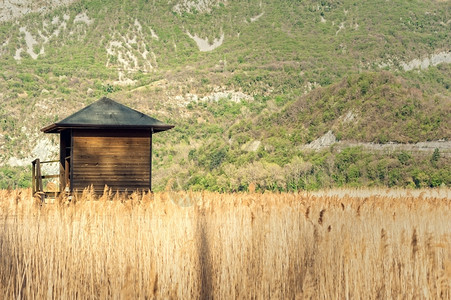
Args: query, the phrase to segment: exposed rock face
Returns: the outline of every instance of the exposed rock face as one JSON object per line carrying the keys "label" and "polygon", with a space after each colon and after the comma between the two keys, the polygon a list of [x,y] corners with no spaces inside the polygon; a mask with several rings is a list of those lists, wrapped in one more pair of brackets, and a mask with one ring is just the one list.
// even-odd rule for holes
{"label": "exposed rock face", "polygon": [[46,0],[42,1],[24,0],[4,0],[0,5],[0,22],[9,21],[23,16],[30,13],[36,12],[40,12],[44,13],[50,11],[56,7],[69,4],[78,1],[76,0]]}
{"label": "exposed rock face", "polygon": [[397,58],[390,59],[384,62],[379,62],[379,68],[393,68],[398,62],[403,71],[409,71],[417,69],[421,70],[425,70],[432,66],[436,66],[440,64],[451,64],[451,50],[446,50],[438,53],[432,54],[428,56],[420,58],[416,58],[412,60],[407,62],[401,61]]}
{"label": "exposed rock face", "polygon": [[[34,33],[30,26],[23,26],[19,28],[19,32],[24,45],[16,49],[15,55],[12,57],[17,61],[21,61],[23,53],[27,53],[34,60],[45,54],[45,48],[48,43],[54,40],[57,40],[60,35],[64,34],[73,35],[73,31],[68,32],[68,27],[70,19],[70,15],[64,14],[61,16],[55,16],[50,20],[44,18],[39,26],[43,30],[38,30],[38,34]],[[93,20],[89,18],[86,12],[78,14],[70,25],[84,26],[86,27],[93,23]]]}
{"label": "exposed rock face", "polygon": [[221,46],[224,40],[224,33],[222,33],[221,37],[218,39],[214,39],[212,43],[210,45],[208,38],[207,39],[203,39],[196,35],[197,34],[191,35],[188,31],[187,34],[188,36],[195,41],[198,47],[201,52],[206,52],[211,51]]}
{"label": "exposed rock face", "polygon": [[306,148],[315,149],[313,150],[318,150],[322,148],[328,147],[332,145],[337,141],[335,136],[330,129],[326,134],[310,143],[311,144],[306,145]]}
{"label": "exposed rock face", "polygon": [[440,140],[436,141],[421,142],[414,144],[408,144],[394,143],[392,142],[384,144],[355,142],[345,141],[337,141],[335,135],[329,130],[325,135],[315,140],[309,144],[302,146],[303,149],[309,149],[317,151],[334,145],[338,149],[343,149],[349,147],[360,147],[368,151],[385,152],[389,153],[399,151],[404,151],[420,153],[432,153],[436,149],[440,149],[440,156],[451,157],[451,141]]}
{"label": "exposed rock face", "polygon": [[228,90],[222,90],[218,86],[213,93],[204,96],[200,96],[196,94],[188,93],[184,95],[178,95],[173,98],[174,104],[180,106],[180,107],[185,106],[192,102],[216,102],[222,99],[226,99],[233,102],[238,103],[242,101],[254,101],[254,97],[250,95],[244,93],[240,91]]}
{"label": "exposed rock face", "polygon": [[[38,158],[42,161],[54,160],[58,155],[59,149],[58,145],[53,144],[52,140],[48,138],[43,138],[38,141],[36,145],[32,151],[31,156],[24,158],[10,157],[6,164],[10,166],[29,166],[34,159]],[[50,174],[57,174],[59,169],[58,163],[49,164],[43,165],[43,172]]]}
{"label": "exposed rock face", "polygon": [[255,99],[251,96],[239,91],[223,91],[221,92],[216,92],[201,98],[200,100],[203,101],[210,101],[208,102],[214,101],[218,101],[221,99],[230,99],[230,101],[237,103],[241,102],[242,100],[251,101]]}
{"label": "exposed rock face", "polygon": [[151,47],[151,41],[160,39],[150,27],[151,32],[151,36],[147,36],[143,31],[143,26],[138,19],[135,19],[133,24],[131,23],[126,30],[126,34],[123,34],[118,31],[116,31],[111,34],[113,38],[106,46],[106,51],[108,55],[108,60],[105,66],[117,69],[118,71],[118,80],[113,82],[116,85],[120,85],[124,86],[129,85],[134,85],[137,81],[130,79],[131,75],[137,72],[149,72],[158,67],[157,58]]}
{"label": "exposed rock face", "polygon": [[91,25],[89,24],[93,23],[93,20],[87,16],[86,12],[84,12],[79,14],[75,17],[74,22],[75,23],[79,22],[84,23],[87,25]]}
{"label": "exposed rock face", "polygon": [[219,3],[225,3],[228,1],[214,0],[182,0],[173,7],[173,12],[180,14],[185,13],[183,12],[191,13],[195,12],[200,13],[206,13],[211,12],[212,8],[219,5]]}
{"label": "exposed rock face", "polygon": [[407,63],[403,62],[402,61],[401,65],[404,70],[405,71],[409,71],[415,69],[421,69],[423,70],[428,68],[431,66],[435,66],[442,63],[451,63],[451,51],[445,52],[447,51],[445,51],[429,56],[431,57],[426,57],[422,59],[415,59]]}

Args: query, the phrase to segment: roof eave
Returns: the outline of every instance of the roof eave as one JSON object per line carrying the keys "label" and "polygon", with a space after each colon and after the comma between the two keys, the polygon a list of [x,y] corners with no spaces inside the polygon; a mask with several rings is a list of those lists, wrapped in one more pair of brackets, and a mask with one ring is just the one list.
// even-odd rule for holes
{"label": "roof eave", "polygon": [[58,131],[57,132],[58,127],[56,123],[54,123],[52,124],[47,126],[43,128],[41,128],[41,131],[45,133],[57,133]]}
{"label": "roof eave", "polygon": [[58,133],[62,130],[67,129],[135,129],[139,130],[146,129],[153,129],[153,132],[159,132],[168,130],[174,128],[174,125],[141,125],[143,126],[137,125],[106,125],[90,124],[92,125],[86,124],[61,124],[55,123],[41,129],[42,132],[47,133]]}

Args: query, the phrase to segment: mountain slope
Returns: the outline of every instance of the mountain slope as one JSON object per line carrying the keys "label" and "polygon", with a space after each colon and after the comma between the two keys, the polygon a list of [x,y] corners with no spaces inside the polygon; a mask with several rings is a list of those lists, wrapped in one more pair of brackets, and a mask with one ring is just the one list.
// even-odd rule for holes
{"label": "mountain slope", "polygon": [[[449,1],[223,1],[98,1],[46,1],[49,13],[33,12],[15,20],[0,23],[0,162],[7,171],[0,181],[12,183],[22,176],[22,170],[11,170],[10,165],[27,165],[32,157],[55,154],[55,141],[39,132],[39,128],[64,117],[105,95],[176,126],[174,130],[155,137],[155,188],[162,188],[171,177],[177,177],[180,188],[195,187],[228,190],[245,188],[254,177],[237,174],[244,168],[263,174],[259,184],[263,188],[286,188],[289,177],[297,177],[285,170],[299,160],[310,184],[300,186],[312,188],[350,183],[332,179],[340,169],[327,168],[299,147],[320,137],[331,129],[339,139],[355,142],[392,142],[411,143],[450,138],[450,118],[451,6]],[[396,166],[408,179],[394,183],[362,175],[356,184],[432,185],[449,184],[449,175],[444,175],[432,183],[430,176],[415,183],[416,169]],[[448,159],[443,153],[438,164],[412,154],[415,167],[434,168],[449,174]],[[327,149],[329,164],[333,165],[338,153]],[[385,158],[374,155],[375,163]],[[31,5],[23,0],[22,7]],[[37,4],[31,8],[42,9]]]}
{"label": "mountain slope", "polygon": [[326,88],[318,89],[288,105],[278,114],[271,115],[270,119],[261,121],[267,124],[276,124],[286,129],[291,128],[295,131],[303,131],[305,137],[300,139],[299,143],[310,142],[319,135],[324,135],[328,130],[332,130],[343,140],[380,143],[392,142],[407,143],[445,139],[449,139],[450,125],[447,121],[451,113],[451,99],[426,94],[417,88],[410,87],[406,81],[387,72],[365,73],[343,79],[340,83],[331,85]]}

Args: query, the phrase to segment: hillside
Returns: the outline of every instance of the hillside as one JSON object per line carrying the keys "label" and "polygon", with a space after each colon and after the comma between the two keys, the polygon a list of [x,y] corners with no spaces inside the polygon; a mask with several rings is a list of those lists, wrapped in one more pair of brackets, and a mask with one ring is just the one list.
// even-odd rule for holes
{"label": "hillside", "polygon": [[[49,158],[57,152],[54,137],[41,135],[39,129],[76,111],[105,95],[176,126],[174,130],[154,136],[154,187],[161,190],[171,178],[175,188],[224,190],[243,190],[253,181],[261,189],[298,189],[348,185],[425,186],[451,185],[449,146],[418,152],[401,149],[389,152],[368,150],[358,143],[396,143],[409,144],[442,140],[446,146],[450,140],[451,74],[451,3],[447,1],[229,1],[214,0],[208,1],[53,1],[34,2],[6,0],[2,11],[10,11],[9,17],[0,20],[0,187],[28,185],[27,164],[36,157]],[[325,147],[315,151],[305,146],[330,132],[345,147]]]}

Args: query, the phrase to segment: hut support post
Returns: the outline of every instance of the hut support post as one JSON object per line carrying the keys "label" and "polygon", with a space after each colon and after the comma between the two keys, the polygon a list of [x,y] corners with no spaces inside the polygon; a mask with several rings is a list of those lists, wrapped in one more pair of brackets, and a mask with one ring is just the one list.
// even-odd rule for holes
{"label": "hut support post", "polygon": [[33,161],[32,164],[32,194],[34,195],[36,192],[36,161]]}
{"label": "hut support post", "polygon": [[[64,190],[66,186],[70,184],[70,171],[69,173],[70,165],[70,157],[66,157],[65,162],[65,164],[64,183],[65,181],[63,189],[60,190],[62,191]],[[70,190],[70,185],[69,188]]]}
{"label": "hut support post", "polygon": [[40,159],[35,159],[32,163],[32,186],[33,194],[37,192],[43,192],[43,186],[42,179],[41,166]]}
{"label": "hut support post", "polygon": [[41,166],[40,161],[38,158],[36,161],[37,168],[36,166],[37,187],[37,191],[39,192],[43,192],[43,184],[42,179]]}
{"label": "hut support post", "polygon": [[62,164],[61,161],[59,165],[60,171],[59,177],[60,183],[59,190],[62,191],[63,191],[66,183],[65,182],[65,171],[64,167],[65,168],[64,164]]}

